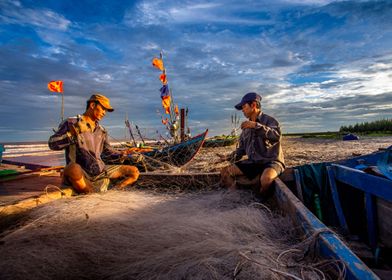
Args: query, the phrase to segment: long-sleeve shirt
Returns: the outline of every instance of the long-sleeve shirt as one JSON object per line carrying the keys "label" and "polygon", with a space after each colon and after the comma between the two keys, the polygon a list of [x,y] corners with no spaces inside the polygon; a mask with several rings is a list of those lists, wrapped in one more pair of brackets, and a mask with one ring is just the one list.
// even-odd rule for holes
{"label": "long-sleeve shirt", "polygon": [[[50,149],[55,150],[60,150],[65,149],[66,164],[73,163],[79,164],[89,175],[94,176],[98,175],[105,170],[105,164],[101,158],[102,153],[109,154],[115,153],[116,151],[112,149],[108,141],[106,130],[96,122],[94,131],[90,130],[88,123],[84,121],[80,115],[69,118],[60,124],[58,130],[49,139],[48,144]],[[79,127],[83,127],[88,129],[84,129],[73,138],[70,132],[70,126]]]}
{"label": "long-sleeve shirt", "polygon": [[279,122],[272,117],[263,113],[260,113],[256,120],[256,128],[251,128],[243,129],[240,138],[239,145],[234,154],[236,160],[240,159],[245,155],[247,155],[249,161],[260,163],[279,162],[284,166],[284,158],[281,143],[281,132]]}

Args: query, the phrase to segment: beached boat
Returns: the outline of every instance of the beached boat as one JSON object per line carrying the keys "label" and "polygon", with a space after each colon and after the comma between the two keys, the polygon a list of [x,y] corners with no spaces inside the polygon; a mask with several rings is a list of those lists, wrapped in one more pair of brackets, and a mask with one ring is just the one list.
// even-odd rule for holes
{"label": "beached boat", "polygon": [[[204,142],[208,132],[208,129],[205,132],[194,137],[186,141],[176,144],[168,146],[162,149],[159,149],[150,147],[144,148],[130,149],[127,157],[107,157],[103,160],[108,164],[123,164],[136,165],[141,172],[153,170],[163,165],[168,165],[178,167],[182,166],[191,161],[201,148]],[[134,156],[139,154],[143,157],[139,159]]]}
{"label": "beached boat", "polygon": [[213,148],[214,147],[219,147],[230,146],[235,144],[238,142],[239,138],[238,136],[219,136],[211,138],[205,140],[203,147]]}

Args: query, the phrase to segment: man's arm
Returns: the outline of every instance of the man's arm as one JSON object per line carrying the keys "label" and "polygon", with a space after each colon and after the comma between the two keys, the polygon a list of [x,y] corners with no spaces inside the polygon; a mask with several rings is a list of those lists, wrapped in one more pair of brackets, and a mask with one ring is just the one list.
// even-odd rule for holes
{"label": "man's arm", "polygon": [[279,142],[281,137],[281,132],[279,124],[277,121],[272,121],[267,124],[262,124],[258,122],[252,121],[246,121],[241,124],[241,128],[243,129],[248,128],[255,129],[256,131],[260,131],[262,135],[262,137],[268,140],[273,144]]}
{"label": "man's arm", "polygon": [[268,124],[270,125],[265,125],[258,123],[257,123],[255,129],[263,131],[264,138],[270,141],[272,145],[273,144],[279,142],[281,138],[281,132],[280,127],[278,123]]}
{"label": "man's arm", "polygon": [[74,128],[73,125],[69,119],[66,120],[60,124],[58,129],[49,139],[48,144],[50,149],[55,150],[61,150],[69,146],[74,143],[75,143],[75,137],[76,133]]}

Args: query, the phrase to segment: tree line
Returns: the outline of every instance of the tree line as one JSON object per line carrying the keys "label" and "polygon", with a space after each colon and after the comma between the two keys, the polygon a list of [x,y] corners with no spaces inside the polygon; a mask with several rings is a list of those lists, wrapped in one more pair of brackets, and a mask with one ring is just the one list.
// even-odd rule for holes
{"label": "tree line", "polygon": [[387,132],[392,133],[392,119],[383,119],[381,120],[380,120],[369,122],[356,123],[355,125],[343,126],[341,126],[339,132],[344,133],[353,132],[358,133],[379,132]]}

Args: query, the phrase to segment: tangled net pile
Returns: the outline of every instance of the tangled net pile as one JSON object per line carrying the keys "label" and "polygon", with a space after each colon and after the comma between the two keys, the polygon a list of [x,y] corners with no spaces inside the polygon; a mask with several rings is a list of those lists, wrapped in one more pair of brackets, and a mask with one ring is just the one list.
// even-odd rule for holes
{"label": "tangled net pile", "polygon": [[314,253],[314,237],[301,242],[295,237],[295,231],[292,227],[290,221],[283,217],[273,213],[265,205],[255,202],[251,192],[241,191],[231,193],[223,191],[207,191],[196,193],[189,193],[168,194],[137,190],[125,191],[111,191],[106,193],[62,199],[35,209],[15,228],[4,234],[0,241],[0,279],[218,279],[301,279],[328,279],[328,271],[339,264],[318,259]]}

